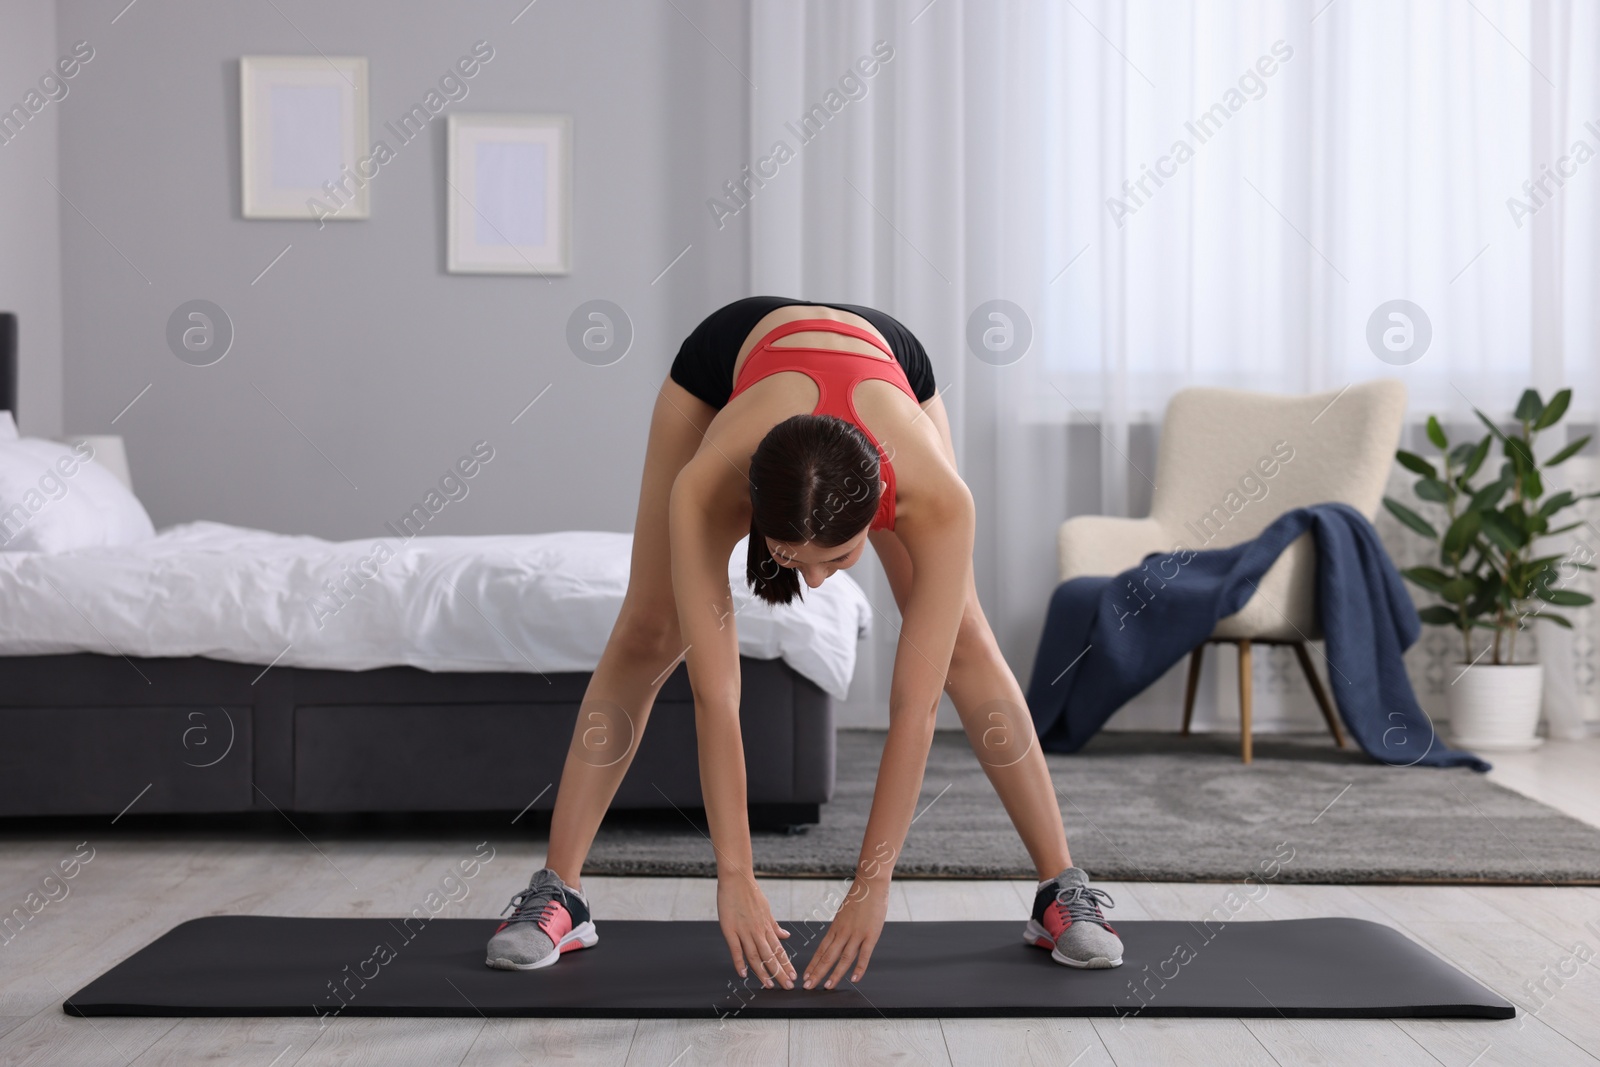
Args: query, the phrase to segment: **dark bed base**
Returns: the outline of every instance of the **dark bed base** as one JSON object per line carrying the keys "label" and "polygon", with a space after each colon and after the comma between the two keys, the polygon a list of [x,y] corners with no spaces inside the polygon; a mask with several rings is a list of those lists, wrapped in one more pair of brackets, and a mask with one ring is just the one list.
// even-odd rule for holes
{"label": "dark bed base", "polygon": [[[238,664],[202,658],[136,659],[92,654],[0,658],[0,817],[273,811],[312,813],[528,812],[550,810],[589,673],[433,673],[409,667],[340,671]],[[831,797],[834,779],[833,706],[828,695],[780,661],[742,658],[741,720],[752,823],[771,828],[816,821],[819,806]],[[664,684],[613,806],[620,809],[701,808],[693,703],[681,664]]]}

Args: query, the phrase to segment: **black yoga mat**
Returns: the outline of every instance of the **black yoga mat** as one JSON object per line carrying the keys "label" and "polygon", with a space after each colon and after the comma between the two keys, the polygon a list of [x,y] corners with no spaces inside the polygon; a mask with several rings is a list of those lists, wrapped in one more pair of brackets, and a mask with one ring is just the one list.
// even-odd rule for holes
{"label": "black yoga mat", "polygon": [[[1131,920],[1116,925],[1125,945],[1125,963],[1114,969],[1083,970],[1056,965],[1045,950],[1023,944],[1019,922],[887,922],[864,981],[832,990],[764,989],[735,975],[716,922],[603,921],[598,946],[570,953],[552,967],[522,973],[486,968],[485,944],[498,923],[493,919],[398,919],[217,916],[185,921],[69,998],[62,1010],[76,1016],[263,1016],[732,1017],[1183,1016],[1514,1018],[1511,1004],[1399,933],[1379,924],[1348,918],[1212,923]],[[826,928],[823,924],[789,923],[788,949],[802,965]]]}

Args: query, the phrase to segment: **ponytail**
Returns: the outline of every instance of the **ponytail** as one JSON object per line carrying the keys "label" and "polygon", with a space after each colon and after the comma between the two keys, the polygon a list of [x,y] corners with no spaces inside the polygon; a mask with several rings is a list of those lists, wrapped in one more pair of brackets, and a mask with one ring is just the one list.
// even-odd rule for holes
{"label": "ponytail", "polygon": [[758,528],[755,518],[752,516],[748,542],[746,572],[747,582],[756,596],[769,603],[778,604],[787,603],[801,595],[801,584],[797,570],[779,564],[768,549],[765,537]]}

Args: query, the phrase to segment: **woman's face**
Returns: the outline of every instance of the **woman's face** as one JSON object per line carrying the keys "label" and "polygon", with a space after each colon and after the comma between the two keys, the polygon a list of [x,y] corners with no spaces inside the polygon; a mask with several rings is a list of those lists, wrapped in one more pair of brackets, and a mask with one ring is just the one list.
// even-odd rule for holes
{"label": "woman's face", "polygon": [[782,542],[771,538],[766,539],[769,551],[778,565],[797,569],[808,587],[816,588],[827,578],[837,571],[851,567],[863,556],[867,542],[869,530],[863,529],[857,535],[841,545],[830,547],[821,547],[809,542],[801,543]]}

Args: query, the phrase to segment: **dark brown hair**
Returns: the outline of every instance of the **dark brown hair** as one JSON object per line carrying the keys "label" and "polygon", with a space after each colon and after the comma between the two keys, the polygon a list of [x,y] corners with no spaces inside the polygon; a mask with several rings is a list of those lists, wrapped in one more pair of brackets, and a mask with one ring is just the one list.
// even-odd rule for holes
{"label": "dark brown hair", "polygon": [[768,549],[765,538],[833,547],[848,541],[870,525],[879,505],[881,492],[878,449],[857,426],[831,415],[796,415],[773,426],[752,455],[749,473],[752,514],[747,557],[747,580],[755,595],[772,604],[788,603],[801,593],[798,571],[778,564]]}

